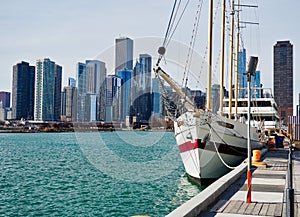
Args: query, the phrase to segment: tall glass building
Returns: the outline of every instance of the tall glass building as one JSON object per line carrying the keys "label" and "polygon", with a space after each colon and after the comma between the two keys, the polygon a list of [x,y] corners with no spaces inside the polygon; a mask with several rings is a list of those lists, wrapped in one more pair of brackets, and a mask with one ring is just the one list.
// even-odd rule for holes
{"label": "tall glass building", "polygon": [[10,92],[2,91],[0,91],[0,101],[2,101],[2,104],[3,108],[10,108],[10,104],[11,94]]}
{"label": "tall glass building", "polygon": [[12,119],[15,119],[19,120],[22,118],[30,120],[33,120],[34,114],[34,86],[35,72],[35,68],[34,66],[30,66],[29,63],[25,62],[21,61],[23,62],[17,64],[13,66],[13,70],[12,93]]}
{"label": "tall glass building", "polygon": [[153,113],[157,115],[162,115],[162,110],[164,110],[160,107],[162,107],[162,98],[160,90],[160,82],[159,78],[152,78],[152,91],[153,107]]}
{"label": "tall glass building", "polygon": [[238,84],[239,90],[239,98],[245,98],[247,94],[247,83],[246,66],[246,49],[242,49],[238,54],[238,74],[239,80],[238,78],[239,86]]}
{"label": "tall glass building", "polygon": [[118,71],[126,69],[128,70],[132,70],[133,68],[133,40],[127,37],[121,37],[116,39],[115,40],[115,73],[117,74]]}
{"label": "tall glass building", "polygon": [[106,79],[106,122],[118,121],[120,115],[119,102],[121,95],[121,78],[115,75],[109,75]]}
{"label": "tall glass building", "polygon": [[105,120],[105,115],[106,93],[106,67],[104,62],[97,60],[86,60],[86,63],[77,63],[77,77],[78,99],[78,122],[85,122],[98,121]]}
{"label": "tall glass building", "polygon": [[121,77],[121,95],[119,103],[120,109],[120,121],[125,121],[127,115],[128,117],[129,115],[129,114],[131,103],[131,86],[132,70],[122,70],[117,72],[117,75],[120,79]]}
{"label": "tall glass building", "polygon": [[62,67],[56,64],[48,58],[38,59],[36,63],[35,91],[34,117],[34,121],[59,121],[61,113],[61,87]]}
{"label": "tall glass building", "polygon": [[274,98],[278,106],[279,115],[280,115],[285,125],[288,123],[288,116],[293,116],[293,45],[288,41],[278,41],[274,46],[274,67],[273,82]]}
{"label": "tall glass building", "polygon": [[69,77],[68,80],[68,86],[75,87],[76,87],[76,79],[71,77]]}
{"label": "tall glass building", "polygon": [[86,67],[85,63],[81,63],[79,62],[76,67],[77,81],[77,88],[78,96],[77,101],[78,107],[77,105],[77,110],[78,116],[77,114],[77,119],[79,122],[83,122],[84,120],[85,99],[85,98],[87,90],[87,82]]}
{"label": "tall glass building", "polygon": [[133,71],[133,85],[134,91],[132,91],[132,100],[134,111],[133,113],[138,117],[138,119],[144,122],[149,122],[153,109],[152,94],[151,90],[152,76],[152,58],[150,55],[146,54],[140,54],[139,56],[139,60],[137,61]]}
{"label": "tall glass building", "polygon": [[54,120],[56,121],[60,121],[61,119],[61,101],[62,83],[62,67],[56,64],[55,63],[54,72],[55,85],[54,96]]}
{"label": "tall glass building", "polygon": [[72,86],[71,86],[64,87],[64,88],[62,96],[63,96],[62,103],[63,101],[62,112],[63,120],[65,121],[69,121],[76,122],[77,120],[77,88]]}
{"label": "tall glass building", "polygon": [[[106,97],[106,75],[107,73],[105,63],[101,61],[97,60],[86,60],[86,72],[87,80],[86,78],[87,84],[87,97],[93,97],[93,99],[91,99],[85,100],[92,103],[95,103],[94,96],[96,96],[96,101],[95,105],[85,105],[96,111],[96,120],[99,121],[104,121],[105,119]],[[86,121],[91,121],[89,114],[88,117]],[[96,106],[95,108],[93,107]]]}

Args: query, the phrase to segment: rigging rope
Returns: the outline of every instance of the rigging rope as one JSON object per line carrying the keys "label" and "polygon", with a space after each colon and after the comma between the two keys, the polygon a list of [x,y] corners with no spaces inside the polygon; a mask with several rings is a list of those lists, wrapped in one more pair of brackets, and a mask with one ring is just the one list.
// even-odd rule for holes
{"label": "rigging rope", "polygon": [[158,49],[159,57],[156,64],[158,66],[165,53],[166,49],[170,42],[181,20],[183,16],[190,1],[191,0],[187,0],[187,1],[182,12],[181,13],[180,17],[179,17],[175,26],[174,28],[174,26],[177,14],[179,10],[181,2],[181,0],[180,0],[178,4],[177,5],[177,0],[175,0],[172,11],[168,26],[165,36],[163,44],[159,49],[159,51]]}
{"label": "rigging rope", "polygon": [[[193,25],[194,27],[192,31],[192,33],[191,40],[190,40],[188,53],[184,70],[182,85],[184,87],[186,87],[188,79],[188,73],[190,69],[191,65],[191,60],[194,52],[194,48],[197,34],[199,25],[200,18],[202,6],[203,4],[203,0],[199,0],[198,3],[197,11],[196,13],[194,25]],[[185,79],[185,83],[184,85],[184,81]]]}
{"label": "rigging rope", "polygon": [[[216,152],[219,158],[223,164],[225,166],[230,169],[235,169],[236,167],[229,166],[224,160],[221,156],[219,152],[214,139],[212,139]],[[210,128],[210,135],[212,138],[212,131],[211,133],[212,128]]]}

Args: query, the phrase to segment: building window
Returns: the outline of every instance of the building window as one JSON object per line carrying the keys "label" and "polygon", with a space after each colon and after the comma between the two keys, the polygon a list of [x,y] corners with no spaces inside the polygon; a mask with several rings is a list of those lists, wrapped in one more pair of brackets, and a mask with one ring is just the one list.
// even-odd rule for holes
{"label": "building window", "polygon": [[286,117],[286,111],[281,111],[281,117]]}
{"label": "building window", "polygon": [[285,65],[287,62],[287,52],[286,47],[281,47],[280,52],[280,63],[281,65]]}

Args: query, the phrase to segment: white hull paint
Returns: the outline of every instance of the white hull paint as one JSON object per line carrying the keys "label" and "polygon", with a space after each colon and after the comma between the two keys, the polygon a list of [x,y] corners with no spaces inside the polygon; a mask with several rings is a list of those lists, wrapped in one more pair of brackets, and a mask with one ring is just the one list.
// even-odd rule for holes
{"label": "white hull paint", "polygon": [[[229,171],[229,169],[226,164],[231,167],[234,167],[241,163],[245,158],[247,154],[247,125],[242,123],[231,120],[209,112],[202,112],[195,115],[195,112],[187,112],[180,116],[174,124],[175,128],[175,137],[180,150],[180,154],[186,171],[188,175],[199,180],[208,179],[217,179]],[[261,148],[262,145],[259,141],[259,139],[255,129],[251,127],[251,142],[252,148]]]}

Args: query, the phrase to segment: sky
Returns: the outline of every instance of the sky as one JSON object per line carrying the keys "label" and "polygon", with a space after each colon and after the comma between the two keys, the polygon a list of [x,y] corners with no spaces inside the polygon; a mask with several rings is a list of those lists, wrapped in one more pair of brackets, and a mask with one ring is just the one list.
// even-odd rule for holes
{"label": "sky", "polygon": [[[63,67],[63,85],[67,84],[67,77],[76,77],[76,63],[102,56],[103,61],[107,61],[108,74],[112,74],[114,61],[113,55],[115,38],[125,36],[139,40],[140,52],[147,52],[154,56],[156,51],[162,40],[161,38],[165,33],[173,2],[169,0],[115,0],[111,1],[97,0],[42,0],[26,0],[22,1],[12,0],[0,0],[0,26],[1,30],[0,39],[0,91],[11,91],[12,77],[12,66],[22,61],[26,61],[34,66],[37,59],[48,57]],[[294,47],[294,104],[298,103],[298,95],[300,91],[300,76],[297,72],[300,62],[297,49],[300,42],[300,29],[297,22],[300,17],[298,10],[300,6],[300,1],[294,0],[241,0],[241,3],[258,5],[258,9],[254,9],[254,15],[244,16],[245,21],[254,21],[260,24],[255,27],[246,27],[252,31],[242,30],[245,37],[245,46],[248,55],[256,55],[260,58],[258,68],[261,72],[261,80],[265,87],[272,87],[273,77],[273,46],[279,40],[290,40]],[[189,24],[184,20],[173,38],[177,43],[188,44],[191,36],[191,28],[184,30]],[[190,23],[193,23],[195,8],[190,8],[187,12],[191,19]],[[206,18],[207,5],[203,3],[202,18]],[[206,31],[206,26],[200,23],[199,34]],[[149,50],[141,48],[147,41]],[[191,0],[191,4],[196,5],[197,0]],[[178,50],[177,58],[183,58]],[[148,44],[149,37],[155,42]],[[200,39],[207,37],[206,32]],[[215,1],[215,6],[219,5],[219,1]],[[253,33],[256,39],[250,39]],[[136,51],[134,58],[139,55]],[[200,48],[199,53],[204,52]],[[214,61],[218,62],[216,56]]]}

